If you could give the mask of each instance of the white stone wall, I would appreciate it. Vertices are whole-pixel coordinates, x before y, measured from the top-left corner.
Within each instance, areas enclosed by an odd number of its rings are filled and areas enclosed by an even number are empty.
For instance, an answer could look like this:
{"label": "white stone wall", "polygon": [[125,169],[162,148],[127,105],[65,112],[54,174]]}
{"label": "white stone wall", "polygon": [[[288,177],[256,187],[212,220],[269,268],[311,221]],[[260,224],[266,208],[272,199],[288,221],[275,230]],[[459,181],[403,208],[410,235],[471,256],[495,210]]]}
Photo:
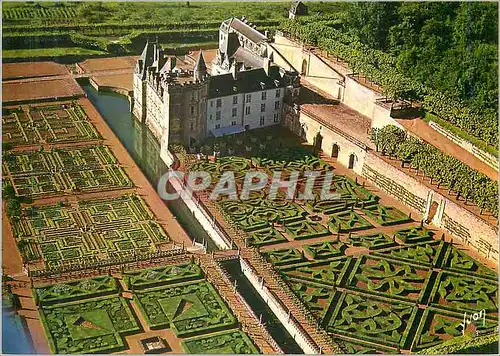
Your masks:
{"label": "white stone wall", "polygon": [[153,87],[148,84],[146,86],[146,123],[151,130],[157,138],[161,138],[163,132],[164,110],[163,100],[154,89]]}
{"label": "white stone wall", "polygon": [[314,139],[319,131],[323,138],[321,148],[326,155],[331,156],[332,154],[332,149],[334,144],[338,144],[339,148],[337,162],[348,168],[349,166],[350,155],[354,154],[356,158],[356,162],[352,170],[361,176],[362,169],[364,162],[366,151],[351,141],[328,128],[319,124],[316,120],[309,116],[301,110],[299,119],[300,123],[305,130],[307,142],[312,145],[314,144]]}
{"label": "white stone wall", "polygon": [[[251,93],[241,93],[234,95],[211,99],[207,100],[207,134],[219,124],[221,128],[231,126],[233,121],[236,121],[236,125],[240,125],[244,127],[249,124],[249,129],[253,129],[277,124],[281,119],[285,88],[275,88]],[[237,111],[237,115],[233,118],[232,111],[234,107]],[[217,100],[221,99],[221,107],[217,108]],[[264,125],[259,124],[261,117],[264,117]],[[266,92],[266,98],[262,101],[262,92]],[[233,104],[233,97],[237,96],[237,104]],[[261,104],[265,104],[265,111],[261,111]],[[219,110],[221,119],[217,121],[217,113]],[[247,95],[251,96],[250,102],[247,102]],[[279,90],[279,97],[276,97],[276,90]],[[248,115],[246,109],[249,106],[250,112]],[[277,122],[273,121],[277,113]],[[275,108],[275,102],[279,103],[277,108]]]}
{"label": "white stone wall", "polygon": [[[439,228],[442,228],[458,239],[458,241],[477,250],[485,257],[498,262],[498,252],[499,248],[498,235],[498,227],[494,228],[483,220],[461,207],[455,202],[432,190],[414,178],[407,175],[406,173],[387,163],[373,153],[367,153],[364,162],[363,176],[367,177],[371,181],[381,189],[394,196],[411,208],[415,207],[408,204],[409,201],[415,201],[415,198],[408,197],[411,195],[418,197],[417,199],[424,200],[427,206],[418,212],[429,211],[429,206],[435,201],[438,205],[438,209],[432,220],[432,224]],[[372,180],[374,174],[369,174],[369,171],[375,172],[379,175],[385,177],[384,181],[381,180],[377,181]],[[388,184],[398,187],[388,191]],[[407,195],[406,199],[403,195]]]}
{"label": "white stone wall", "polygon": [[133,73],[133,94],[134,98],[133,113],[138,119],[142,121],[143,119],[143,104],[144,106],[143,97],[143,86],[142,82],[140,78],[137,74]]}
{"label": "white stone wall", "polygon": [[282,306],[279,300],[277,300],[269,290],[265,284],[261,282],[257,274],[252,269],[252,268],[244,259],[240,258],[241,269],[245,276],[256,290],[289,333],[306,355],[307,354],[318,354],[320,350],[310,343],[306,334],[302,332],[299,325],[289,317],[288,313]]}

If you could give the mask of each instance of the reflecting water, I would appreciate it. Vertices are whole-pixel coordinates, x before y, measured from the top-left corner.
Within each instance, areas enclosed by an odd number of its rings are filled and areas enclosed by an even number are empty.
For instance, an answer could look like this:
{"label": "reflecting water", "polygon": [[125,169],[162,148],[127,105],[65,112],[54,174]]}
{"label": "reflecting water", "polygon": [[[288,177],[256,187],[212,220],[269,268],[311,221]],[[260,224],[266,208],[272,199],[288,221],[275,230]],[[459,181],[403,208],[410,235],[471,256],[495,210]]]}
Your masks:
{"label": "reflecting water", "polygon": [[239,261],[232,261],[224,262],[223,266],[228,273],[233,283],[236,279],[237,285],[237,289],[245,300],[251,307],[256,315],[259,316],[262,314],[262,320],[266,325],[265,327],[284,352],[287,354],[303,354],[302,350],[278,319],[242,272]]}
{"label": "reflecting water", "polygon": [[[168,169],[160,157],[160,144],[148,128],[133,116],[129,109],[129,100],[124,96],[119,94],[107,92],[97,92],[90,84],[85,84],[81,86],[87,94],[89,99],[93,104],[132,157],[138,166],[155,188],[159,179]],[[208,251],[217,250],[217,247],[209,237],[198,222],[192,215],[182,200],[179,199],[168,203],[168,206],[179,222],[185,229],[191,238],[199,242],[208,241]]]}
{"label": "reflecting water", "polygon": [[7,312],[3,309],[2,314],[2,354],[35,354],[29,334],[24,325],[24,321],[17,315],[12,312]]}

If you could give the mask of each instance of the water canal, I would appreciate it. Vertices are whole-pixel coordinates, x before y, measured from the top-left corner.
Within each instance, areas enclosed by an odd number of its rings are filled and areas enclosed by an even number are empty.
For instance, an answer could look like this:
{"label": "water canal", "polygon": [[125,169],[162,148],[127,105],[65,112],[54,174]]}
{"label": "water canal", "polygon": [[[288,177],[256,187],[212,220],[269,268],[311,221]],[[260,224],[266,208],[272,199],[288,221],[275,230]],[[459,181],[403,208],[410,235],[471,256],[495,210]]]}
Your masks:
{"label": "water canal", "polygon": [[[149,129],[132,115],[129,108],[129,103],[126,97],[119,94],[107,92],[97,92],[90,84],[83,84],[82,87],[87,94],[89,99],[99,112],[153,186],[156,187],[159,179],[168,169],[160,157],[160,145]],[[239,292],[252,308],[256,315],[262,315],[263,322],[266,323],[266,328],[284,351],[289,354],[299,354],[303,353],[301,349],[243,274],[238,262],[228,262],[224,267],[232,279],[237,281]],[[190,236],[198,242],[208,241],[208,252],[218,248],[188,209],[182,200],[178,199],[176,201],[170,202],[168,206],[179,222]]]}
{"label": "water canal", "polygon": [[[160,177],[169,170],[160,157],[160,144],[148,128],[133,116],[130,111],[128,99],[124,96],[119,94],[108,92],[98,92],[89,84],[83,84],[82,87],[87,94],[88,98],[96,108],[152,185],[156,188]],[[181,199],[177,199],[168,203],[168,206],[179,222],[191,238],[200,243],[204,241],[208,243],[208,251],[216,250],[217,246],[213,242],[199,223],[193,216]]]}

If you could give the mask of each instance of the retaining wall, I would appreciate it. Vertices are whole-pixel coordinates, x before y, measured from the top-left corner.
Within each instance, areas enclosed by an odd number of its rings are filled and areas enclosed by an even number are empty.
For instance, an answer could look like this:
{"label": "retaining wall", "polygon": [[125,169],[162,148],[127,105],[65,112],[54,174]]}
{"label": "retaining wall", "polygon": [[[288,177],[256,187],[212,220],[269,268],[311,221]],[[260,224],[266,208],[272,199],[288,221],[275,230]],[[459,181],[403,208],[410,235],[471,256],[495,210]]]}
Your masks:
{"label": "retaining wall", "polygon": [[433,203],[438,205],[437,210],[431,221],[433,225],[444,230],[454,237],[458,238],[462,244],[472,247],[489,260],[498,261],[498,252],[499,248],[498,237],[498,227],[491,225],[484,220],[465,209],[452,200],[433,190],[409,175],[381,159],[373,152],[367,152],[362,170],[362,176],[367,178],[379,188],[403,202],[411,208],[424,215],[424,220],[427,216]]}
{"label": "retaining wall", "polygon": [[309,341],[309,337],[306,333],[302,331],[300,325],[290,317],[288,313],[278,300],[267,287],[260,281],[258,276],[251,266],[242,258],[240,258],[240,262],[241,268],[244,274],[266,303],[282,324],[301,348],[305,354],[318,354],[319,352],[318,348]]}

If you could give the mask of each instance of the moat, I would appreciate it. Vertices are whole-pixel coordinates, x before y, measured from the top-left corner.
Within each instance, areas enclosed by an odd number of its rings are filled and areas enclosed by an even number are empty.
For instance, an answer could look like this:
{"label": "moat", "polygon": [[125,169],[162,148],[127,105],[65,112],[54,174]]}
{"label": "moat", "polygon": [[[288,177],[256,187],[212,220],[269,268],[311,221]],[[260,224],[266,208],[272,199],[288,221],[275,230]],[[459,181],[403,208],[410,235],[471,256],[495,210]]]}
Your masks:
{"label": "moat", "polygon": [[[108,92],[97,92],[89,83],[81,86],[87,94],[89,99],[97,109],[153,186],[156,187],[159,179],[169,169],[160,158],[160,145],[149,129],[138,121],[130,112],[127,98],[119,94]],[[258,293],[251,285],[241,271],[238,262],[229,262],[224,266],[233,281],[237,281],[239,292],[251,307],[256,315],[262,315],[262,320],[269,332],[287,354],[299,354],[304,353],[279,321]],[[200,243],[207,242],[208,246],[207,251],[217,250],[217,246],[209,237],[198,222],[189,211],[181,199],[169,203],[169,207],[190,237]]]}
{"label": "moat", "polygon": [[[98,93],[90,84],[83,84],[82,87],[87,94],[89,99],[96,108],[115,134],[152,185],[156,189],[159,178],[169,170],[160,157],[160,146],[158,142],[151,132],[147,127],[139,122],[132,114],[129,109],[129,103],[126,97],[119,94],[108,92],[104,92]],[[169,202],[169,207],[191,238],[200,243],[204,241],[208,244],[207,251],[218,249],[195,218],[190,213],[184,203],[180,199],[175,201]]]}

